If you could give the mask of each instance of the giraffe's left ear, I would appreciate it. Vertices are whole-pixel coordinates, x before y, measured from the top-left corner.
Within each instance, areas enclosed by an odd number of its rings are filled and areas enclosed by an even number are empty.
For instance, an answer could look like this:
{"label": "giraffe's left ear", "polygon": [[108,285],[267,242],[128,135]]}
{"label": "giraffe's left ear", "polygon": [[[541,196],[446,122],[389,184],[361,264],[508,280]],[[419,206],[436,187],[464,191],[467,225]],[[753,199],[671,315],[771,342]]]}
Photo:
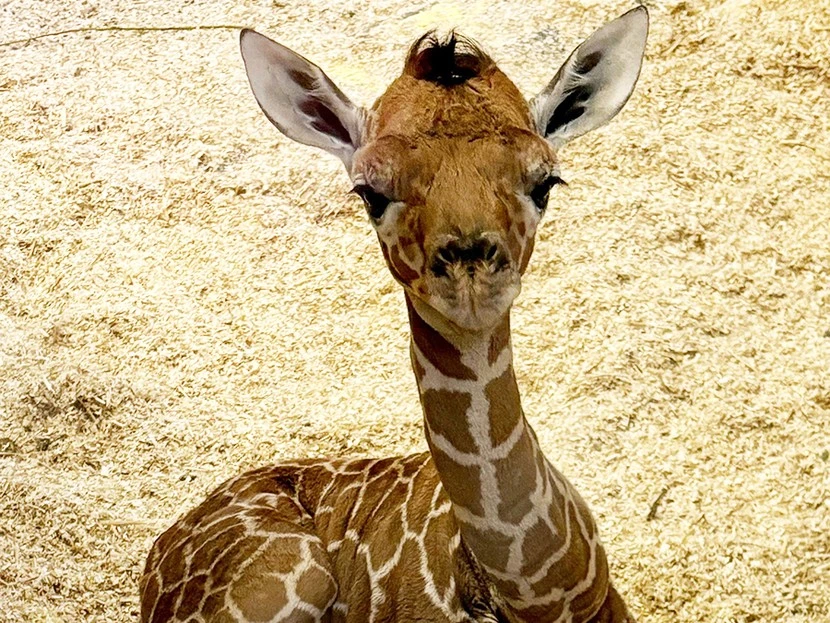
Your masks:
{"label": "giraffe's left ear", "polygon": [[609,121],[619,112],[630,97],[640,73],[648,31],[648,12],[644,6],[638,6],[600,28],[575,49],[546,88],[529,103],[538,131],[557,147]]}
{"label": "giraffe's left ear", "polygon": [[283,134],[298,142],[323,149],[339,157],[349,170],[354,152],[359,147],[362,135],[364,118],[363,109],[353,104],[319,67],[288,48],[252,30],[245,29],[240,34],[240,47],[250,85],[257,101],[266,116]]}

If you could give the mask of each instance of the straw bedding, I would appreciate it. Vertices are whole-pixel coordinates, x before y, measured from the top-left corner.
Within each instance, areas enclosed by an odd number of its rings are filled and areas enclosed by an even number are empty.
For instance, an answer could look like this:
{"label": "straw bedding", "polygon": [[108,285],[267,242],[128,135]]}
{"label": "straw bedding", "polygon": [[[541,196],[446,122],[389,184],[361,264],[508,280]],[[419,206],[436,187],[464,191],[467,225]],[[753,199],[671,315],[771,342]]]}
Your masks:
{"label": "straw bedding", "polygon": [[[233,30],[75,33],[0,48],[0,618],[12,622],[124,622],[137,620],[137,578],[152,538],[217,483],[249,467],[300,455],[388,455],[423,449],[419,409],[406,351],[408,335],[401,295],[382,263],[373,234],[335,159],[284,140],[259,112],[246,84]],[[830,621],[830,81],[830,3],[826,0],[654,0],[647,64],[635,95],[617,121],[562,150],[563,172],[570,185],[554,197],[514,317],[517,367],[526,410],[552,460],[576,483],[597,514],[620,590],[643,622]],[[54,4],[12,0],[0,7],[0,37],[4,42],[75,27],[225,24],[256,27],[317,61],[354,98],[368,103],[399,70],[407,44],[430,26],[455,27],[481,41],[528,95],[543,87],[573,44],[630,5],[624,2],[367,2],[70,2]]]}

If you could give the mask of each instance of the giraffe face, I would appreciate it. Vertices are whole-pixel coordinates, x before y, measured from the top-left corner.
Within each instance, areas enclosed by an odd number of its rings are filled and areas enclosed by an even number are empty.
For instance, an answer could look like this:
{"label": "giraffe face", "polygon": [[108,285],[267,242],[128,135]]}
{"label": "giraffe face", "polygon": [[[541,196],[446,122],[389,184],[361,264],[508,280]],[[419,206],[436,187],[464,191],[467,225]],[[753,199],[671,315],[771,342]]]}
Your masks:
{"label": "giraffe face", "polygon": [[[554,148],[536,130],[528,104],[518,90],[494,62],[462,39],[454,43],[448,59],[422,58],[442,48],[415,43],[403,73],[367,113],[364,141],[352,160],[351,175],[357,193],[363,198],[389,269],[409,294],[458,328],[475,331],[489,329],[501,320],[520,291],[520,282],[533,250],[535,232],[547,205],[547,197],[553,185],[560,181]],[[441,75],[456,70],[462,75]]]}
{"label": "giraffe face", "polygon": [[529,102],[481,48],[454,33],[440,41],[429,33],[414,43],[407,56],[403,72],[369,110],[353,104],[317,65],[254,31],[243,31],[239,42],[254,96],[270,121],[288,137],[338,156],[346,167],[376,229],[390,271],[412,297],[457,328],[475,331],[490,329],[502,319],[520,290],[520,281],[532,253],[535,233],[551,188],[560,182],[554,149],[610,120],[628,100],[639,75],[648,27],[647,11],[641,6],[600,28],[574,50],[547,86]]}
{"label": "giraffe face", "polygon": [[506,125],[495,134],[428,138],[384,133],[356,153],[352,173],[355,188],[364,200],[390,272],[408,293],[461,329],[477,331],[491,328],[504,316],[520,290],[520,280],[528,264],[534,245],[534,236],[546,206],[547,193],[559,178],[555,155],[549,144],[529,129]]}

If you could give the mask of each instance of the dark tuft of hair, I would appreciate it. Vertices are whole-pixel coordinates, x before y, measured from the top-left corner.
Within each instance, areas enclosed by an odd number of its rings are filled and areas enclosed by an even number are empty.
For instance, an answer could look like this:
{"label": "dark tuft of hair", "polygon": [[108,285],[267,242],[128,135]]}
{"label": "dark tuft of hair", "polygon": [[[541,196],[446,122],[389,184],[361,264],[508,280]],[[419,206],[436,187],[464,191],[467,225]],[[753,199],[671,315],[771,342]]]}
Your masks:
{"label": "dark tuft of hair", "polygon": [[443,40],[437,38],[433,30],[418,39],[411,47],[407,58],[405,71],[416,78],[447,87],[463,84],[472,78],[480,76],[494,62],[473,41],[453,31]]}

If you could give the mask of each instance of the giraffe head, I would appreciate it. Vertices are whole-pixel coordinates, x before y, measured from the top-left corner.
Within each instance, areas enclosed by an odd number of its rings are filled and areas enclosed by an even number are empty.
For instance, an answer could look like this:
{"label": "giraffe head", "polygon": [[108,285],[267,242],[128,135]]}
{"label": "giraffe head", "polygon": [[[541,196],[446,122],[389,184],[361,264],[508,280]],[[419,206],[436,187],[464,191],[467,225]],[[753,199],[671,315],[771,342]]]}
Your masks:
{"label": "giraffe head", "polygon": [[500,323],[520,290],[520,282],[532,252],[536,230],[545,211],[550,191],[561,182],[555,150],[570,140],[611,120],[627,101],[639,76],[648,28],[647,10],[641,6],[606,24],[576,48],[542,92],[528,102],[494,62],[472,42],[453,33],[442,41],[428,33],[411,47],[402,73],[370,109],[354,105],[319,67],[285,47],[251,30],[241,32],[241,51],[254,95],[268,119],[289,138],[331,152],[343,161],[354,185],[354,191],[362,198],[392,275],[404,288],[413,304],[434,323],[456,330],[482,332]]}

